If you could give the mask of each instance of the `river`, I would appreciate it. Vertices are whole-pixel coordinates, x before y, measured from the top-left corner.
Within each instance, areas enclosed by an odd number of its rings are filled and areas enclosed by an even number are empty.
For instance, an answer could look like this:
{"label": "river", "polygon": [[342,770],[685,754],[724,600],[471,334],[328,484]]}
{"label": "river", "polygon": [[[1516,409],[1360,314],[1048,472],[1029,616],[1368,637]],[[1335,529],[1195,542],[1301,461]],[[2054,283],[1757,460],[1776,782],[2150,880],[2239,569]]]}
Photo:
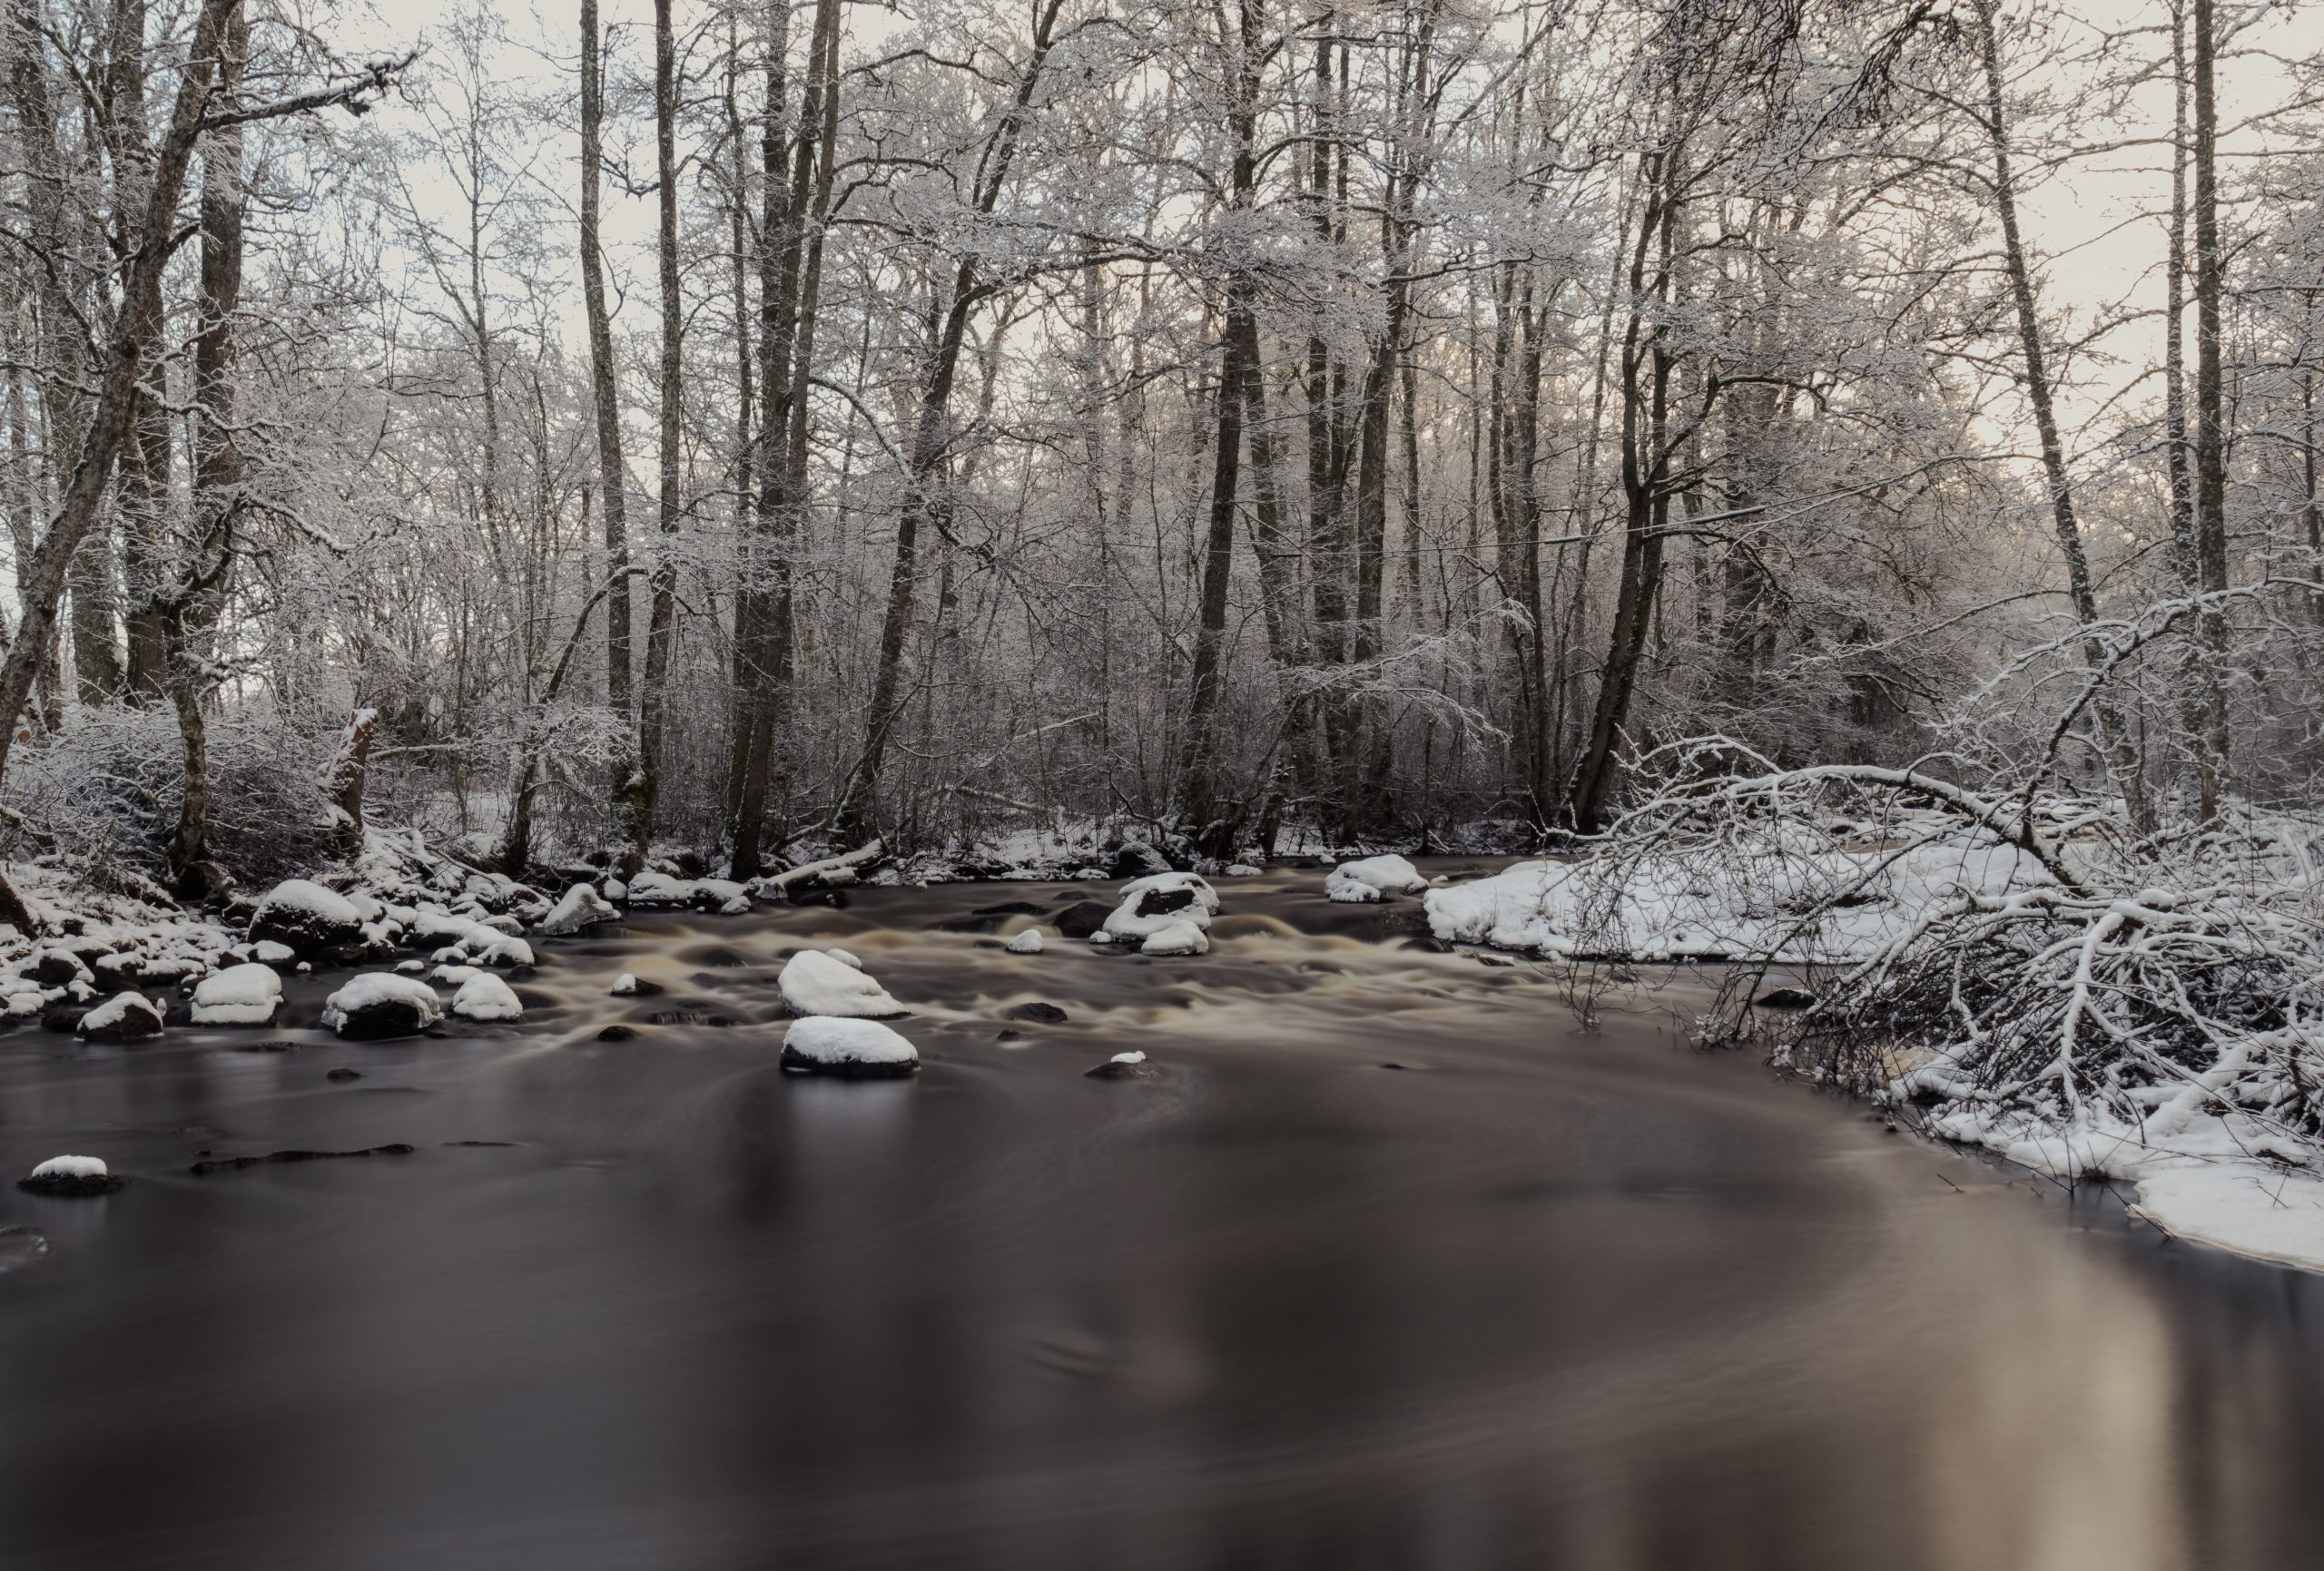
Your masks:
{"label": "river", "polygon": [[[1112,885],[988,884],[853,891],[848,904],[728,918],[636,916],[614,932],[544,943],[522,1024],[431,1040],[340,1044],[312,1025],[331,977],[296,980],[289,1029],[192,1032],[111,1049],[29,1029],[0,1038],[0,1169],[64,1152],[104,1155],[132,1183],[100,1201],[5,1196],[0,1259],[0,1566],[32,1568],[844,1568],[1555,1567],[1560,1571],[2153,1571],[2309,1566],[2324,1533],[2324,1300],[2318,1279],[2173,1242],[2124,1217],[2122,1203],[1889,1132],[1863,1108],[1685,1044],[1702,992],[1684,977],[1610,996],[1584,1030],[1556,971],[1413,946],[1414,906],[1329,907],[1314,871],[1227,881],[1210,957],[1152,961],[1055,938],[1039,957],[999,948],[1028,918],[978,908],[1108,898]],[[838,1082],[779,1072],[778,957],[805,945],[843,944],[907,1006],[924,1066],[911,1081]],[[393,1144],[411,1154],[190,1173],[198,1159]],[[1145,1050],[1163,1078],[1108,1083],[1084,1072],[1125,1049]],[[660,997],[608,997],[625,970],[665,983]],[[1062,1007],[1062,1025],[1002,1019],[1032,1000]]]}

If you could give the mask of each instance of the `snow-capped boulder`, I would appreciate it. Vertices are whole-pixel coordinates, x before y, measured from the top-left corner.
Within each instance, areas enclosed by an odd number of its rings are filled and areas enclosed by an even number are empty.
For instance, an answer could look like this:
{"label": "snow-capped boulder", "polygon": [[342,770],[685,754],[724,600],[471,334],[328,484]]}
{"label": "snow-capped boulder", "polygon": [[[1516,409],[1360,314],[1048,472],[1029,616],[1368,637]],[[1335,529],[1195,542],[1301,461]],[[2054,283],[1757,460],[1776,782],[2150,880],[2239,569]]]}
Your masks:
{"label": "snow-capped boulder", "polygon": [[538,930],[545,935],[555,937],[568,936],[594,924],[616,920],[620,914],[617,908],[603,898],[593,884],[577,881],[567,889],[539,924]]}
{"label": "snow-capped boulder", "polygon": [[1178,920],[1167,923],[1147,935],[1141,946],[1141,952],[1150,957],[1183,957],[1207,954],[1210,947],[1206,932],[1191,921]]}
{"label": "snow-capped boulder", "polygon": [[161,1036],[164,1024],[162,1011],[143,995],[133,992],[118,992],[84,1015],[76,1026],[77,1033],[90,1042],[130,1043],[149,1040]]}
{"label": "snow-capped boulder", "polygon": [[330,947],[361,943],[365,917],[361,909],[341,894],[315,882],[294,879],[279,883],[259,904],[251,919],[247,936],[251,942],[272,941],[285,946],[301,956],[310,956]]}
{"label": "snow-capped boulder", "polygon": [[321,1023],[341,1037],[366,1040],[415,1035],[441,1021],[443,1009],[435,991],[421,980],[392,973],[369,973],[354,978],[327,998]]}
{"label": "snow-capped boulder", "polygon": [[271,1022],[283,1001],[280,976],[270,967],[253,962],[230,967],[199,982],[193,991],[191,1023],[205,1026],[261,1026]]}
{"label": "snow-capped boulder", "polygon": [[1159,1066],[1149,1062],[1145,1052],[1133,1050],[1116,1055],[1107,1063],[1087,1071],[1085,1077],[1110,1080],[1149,1080],[1160,1078],[1162,1074]]}
{"label": "snow-capped boulder", "polygon": [[786,1070],[848,1077],[889,1077],[908,1075],[918,1068],[918,1054],[912,1044],[895,1030],[871,1019],[811,1016],[793,1022],[786,1033],[779,1063]]}
{"label": "snow-capped boulder", "polygon": [[507,968],[530,967],[536,964],[534,951],[525,940],[519,938],[495,934],[490,940],[479,947],[472,944],[468,947],[475,965]]}
{"label": "snow-capped boulder", "polygon": [[[478,967],[460,963],[438,964],[427,973],[428,979],[440,986],[458,987],[482,973]],[[397,970],[401,974],[409,974],[399,966]]]}
{"label": "snow-capped boulder", "polygon": [[625,973],[618,977],[609,991],[615,997],[648,997],[661,994],[664,990],[661,985],[629,973]]}
{"label": "snow-capped boulder", "polygon": [[512,1020],[521,1017],[522,1006],[514,991],[498,976],[487,971],[477,971],[461,983],[450,1004],[450,1012],[458,1017],[481,1022]]}
{"label": "snow-capped boulder", "polygon": [[[407,925],[406,940],[417,948],[464,946],[476,937],[483,925],[472,917],[435,909],[418,911],[413,921]],[[487,935],[481,941],[491,942]]]}
{"label": "snow-capped boulder", "polygon": [[1045,940],[1038,928],[1029,928],[1013,937],[1006,946],[1007,952],[1019,955],[1033,955],[1042,953]]}
{"label": "snow-capped boulder", "polygon": [[778,980],[783,1007],[799,1016],[836,1016],[854,1018],[890,1018],[906,1014],[905,1008],[890,996],[871,977],[827,953],[803,949],[788,958]]}
{"label": "snow-capped boulder", "polygon": [[1108,942],[1147,938],[1176,923],[1206,929],[1221,904],[1214,888],[1197,873],[1173,871],[1136,879],[1122,888],[1119,903],[1099,930]]}
{"label": "snow-capped boulder", "polygon": [[627,901],[633,905],[682,906],[690,902],[694,889],[694,883],[654,871],[642,871],[627,884]]}
{"label": "snow-capped boulder", "polygon": [[65,987],[76,982],[87,983],[93,980],[93,974],[78,955],[61,948],[41,949],[23,967],[24,974],[42,987]]}
{"label": "snow-capped boulder", "polygon": [[1325,893],[1332,901],[1345,903],[1376,902],[1390,895],[1423,894],[1431,885],[1406,859],[1394,854],[1343,861],[1326,876]]}
{"label": "snow-capped boulder", "polygon": [[27,1192],[52,1196],[76,1197],[107,1194],[122,1188],[126,1180],[111,1173],[104,1160],[92,1156],[69,1154],[53,1157],[37,1164],[27,1177],[17,1181],[17,1187]]}
{"label": "snow-capped boulder", "polygon": [[263,965],[281,972],[294,971],[300,961],[300,953],[288,945],[270,939],[256,942],[249,946],[250,957],[253,962]]}

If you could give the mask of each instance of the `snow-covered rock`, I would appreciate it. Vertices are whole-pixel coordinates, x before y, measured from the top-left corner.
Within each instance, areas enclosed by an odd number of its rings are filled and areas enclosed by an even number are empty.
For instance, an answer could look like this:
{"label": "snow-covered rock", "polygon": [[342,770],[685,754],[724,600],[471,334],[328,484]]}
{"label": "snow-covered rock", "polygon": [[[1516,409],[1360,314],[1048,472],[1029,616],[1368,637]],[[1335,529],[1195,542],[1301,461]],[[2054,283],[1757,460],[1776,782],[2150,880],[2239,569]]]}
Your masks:
{"label": "snow-covered rock", "polygon": [[1042,935],[1038,928],[1029,928],[1013,937],[1006,946],[1007,952],[1019,955],[1034,955],[1043,952],[1044,943]]}
{"label": "snow-covered rock", "polygon": [[1141,944],[1141,952],[1151,957],[1183,957],[1206,954],[1210,948],[1206,931],[1191,921],[1179,920],[1167,923],[1148,934]]}
{"label": "snow-covered rock", "polygon": [[288,945],[270,939],[255,942],[250,946],[250,955],[252,961],[281,971],[295,970],[300,960],[300,953]]}
{"label": "snow-covered rock", "polygon": [[442,1006],[435,991],[421,980],[385,971],[358,976],[328,997],[321,1023],[340,1036],[355,1039],[371,1039],[414,1035],[441,1021]]}
{"label": "snow-covered rock", "polygon": [[783,1067],[796,1072],[822,1074],[849,1077],[886,1077],[911,1075],[918,1066],[918,1053],[911,1042],[895,1030],[871,1019],[812,1016],[795,1020],[786,1032],[780,1061]]}
{"label": "snow-covered rock", "polygon": [[627,883],[626,898],[631,905],[654,905],[678,906],[689,903],[695,889],[692,881],[678,879],[664,874],[648,870],[641,872]]}
{"label": "snow-covered rock", "polygon": [[118,992],[84,1015],[76,1026],[77,1033],[88,1041],[129,1043],[148,1040],[160,1036],[164,1028],[162,1011],[140,993]]}
{"label": "snow-covered rock", "polygon": [[450,1003],[450,1012],[457,1016],[476,1021],[517,1020],[522,1014],[522,1003],[501,977],[488,971],[477,971],[460,984]]}
{"label": "snow-covered rock", "polygon": [[[478,967],[458,963],[438,964],[428,974],[428,979],[440,986],[458,987],[482,973]],[[397,969],[399,974],[409,974],[399,966]]]}
{"label": "snow-covered rock", "polygon": [[333,946],[360,942],[366,917],[360,908],[342,895],[311,880],[292,879],[280,883],[260,902],[250,921],[247,937],[253,942],[273,940],[306,956]]}
{"label": "snow-covered rock", "polygon": [[1149,1080],[1162,1077],[1159,1066],[1149,1062],[1145,1052],[1133,1050],[1115,1055],[1108,1062],[1086,1072],[1086,1077],[1110,1080]]}
{"label": "snow-covered rock", "polygon": [[533,966],[536,962],[534,951],[523,938],[511,936],[497,935],[488,942],[480,947],[469,946],[475,965],[509,968]]}
{"label": "snow-covered rock", "polygon": [[804,949],[790,957],[778,978],[782,1002],[794,1016],[862,1018],[890,1018],[906,1014],[905,1009],[866,974],[825,952]]}
{"label": "snow-covered rock", "polygon": [[1342,862],[1331,870],[1325,880],[1325,893],[1332,901],[1345,903],[1374,902],[1391,895],[1423,894],[1431,886],[1405,858],[1394,855],[1384,855]]}
{"label": "snow-covered rock", "polygon": [[37,1164],[27,1177],[17,1181],[17,1187],[30,1193],[54,1196],[73,1197],[101,1195],[119,1190],[126,1181],[123,1177],[111,1173],[103,1159],[84,1155],[67,1154],[53,1157]]}
{"label": "snow-covered rock", "polygon": [[603,898],[592,883],[576,882],[567,889],[539,924],[538,930],[543,934],[554,937],[568,936],[594,924],[616,920],[620,914],[617,908]]}
{"label": "snow-covered rock", "polygon": [[193,992],[191,1016],[193,1025],[211,1026],[266,1025],[273,1019],[282,1001],[281,979],[271,967],[255,962],[230,967],[199,982]]}
{"label": "snow-covered rock", "polygon": [[863,969],[863,964],[860,957],[849,950],[831,946],[822,952],[844,965],[860,971]]}
{"label": "snow-covered rock", "polygon": [[1206,929],[1221,904],[1214,888],[1196,873],[1173,871],[1138,879],[1124,886],[1118,905],[1099,929],[1108,942],[1147,938],[1176,923]]}
{"label": "snow-covered rock", "polygon": [[1264,869],[1256,866],[1240,862],[1228,865],[1224,870],[1226,877],[1244,878],[1262,876]]}

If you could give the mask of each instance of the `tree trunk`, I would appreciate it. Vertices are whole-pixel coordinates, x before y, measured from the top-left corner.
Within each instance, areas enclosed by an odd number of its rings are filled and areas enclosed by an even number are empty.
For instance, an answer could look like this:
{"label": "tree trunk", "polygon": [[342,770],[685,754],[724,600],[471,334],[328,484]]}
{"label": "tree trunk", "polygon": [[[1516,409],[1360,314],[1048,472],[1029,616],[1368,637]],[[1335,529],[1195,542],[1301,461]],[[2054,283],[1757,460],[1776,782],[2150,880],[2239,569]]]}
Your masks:
{"label": "tree trunk", "polygon": [[651,838],[666,758],[668,688],[676,635],[676,563],[673,547],[681,525],[682,355],[683,301],[679,278],[675,136],[676,87],[672,0],[655,0],[655,106],[658,213],[658,267],[661,295],[661,332],[658,375],[661,407],[658,446],[660,558],[651,574],[647,648],[639,694],[640,726],[628,867],[641,866]]}

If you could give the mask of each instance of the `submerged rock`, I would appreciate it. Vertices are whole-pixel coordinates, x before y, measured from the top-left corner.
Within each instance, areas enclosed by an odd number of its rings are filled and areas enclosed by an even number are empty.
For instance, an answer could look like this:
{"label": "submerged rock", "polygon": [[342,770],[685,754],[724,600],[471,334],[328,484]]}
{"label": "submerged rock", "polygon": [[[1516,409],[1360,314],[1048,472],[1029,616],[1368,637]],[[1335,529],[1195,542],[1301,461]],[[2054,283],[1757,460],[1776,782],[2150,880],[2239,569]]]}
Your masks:
{"label": "submerged rock", "polygon": [[342,1083],[354,1081],[363,1077],[361,1072],[350,1067],[335,1067],[326,1073],[327,1081]]}
{"label": "submerged rock", "polygon": [[893,1029],[871,1019],[815,1016],[794,1021],[786,1033],[779,1063],[786,1070],[857,1078],[906,1076],[918,1069],[918,1052],[910,1041]]}
{"label": "submerged rock", "polygon": [[349,1158],[412,1154],[416,1148],[409,1144],[397,1143],[372,1147],[339,1151],[296,1149],[279,1150],[261,1156],[241,1156],[201,1160],[192,1164],[188,1171],[194,1175],[205,1175],[212,1173],[238,1170],[256,1165]]}
{"label": "submerged rock", "polygon": [[1004,1012],[1002,1017],[1007,1020],[1048,1025],[1059,1025],[1067,1023],[1068,1016],[1066,1011],[1058,1006],[1045,1002],[1029,1002],[1010,1007]]}
{"label": "submerged rock", "polygon": [[1055,924],[1062,936],[1071,938],[1087,938],[1102,928],[1112,913],[1112,908],[1096,901],[1083,900],[1068,907],[1056,917]]}
{"label": "submerged rock", "polygon": [[103,1159],[69,1154],[50,1158],[36,1165],[29,1175],[17,1181],[17,1187],[25,1192],[56,1197],[87,1197],[115,1193],[126,1183],[126,1178],[111,1173]]}
{"label": "submerged rock", "polygon": [[640,1035],[636,1028],[624,1024],[614,1024],[602,1028],[596,1036],[596,1040],[614,1042],[634,1040]]}

